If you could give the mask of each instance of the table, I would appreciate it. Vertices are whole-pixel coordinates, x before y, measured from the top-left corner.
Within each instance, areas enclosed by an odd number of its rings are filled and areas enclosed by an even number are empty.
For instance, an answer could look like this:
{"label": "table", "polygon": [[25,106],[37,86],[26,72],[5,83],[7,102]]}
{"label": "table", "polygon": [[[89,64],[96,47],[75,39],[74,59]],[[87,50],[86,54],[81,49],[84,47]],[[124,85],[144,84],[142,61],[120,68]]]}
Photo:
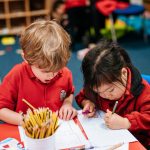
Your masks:
{"label": "table", "polygon": [[[5,124],[0,124],[0,141],[5,139],[9,137],[11,137],[17,139],[19,142],[20,140],[20,136],[18,128],[18,126],[7,124],[3,123]],[[143,145],[139,142],[133,142],[129,144],[129,150],[146,150]]]}

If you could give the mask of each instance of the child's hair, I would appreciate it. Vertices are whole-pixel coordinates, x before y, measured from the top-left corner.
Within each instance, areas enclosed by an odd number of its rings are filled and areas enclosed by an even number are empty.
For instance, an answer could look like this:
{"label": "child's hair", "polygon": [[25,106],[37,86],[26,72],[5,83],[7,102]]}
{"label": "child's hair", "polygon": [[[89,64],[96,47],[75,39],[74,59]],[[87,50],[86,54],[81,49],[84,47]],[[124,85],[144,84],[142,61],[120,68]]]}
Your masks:
{"label": "child's hair", "polygon": [[84,78],[84,87],[87,88],[88,86],[92,91],[94,87],[98,87],[102,85],[103,84],[117,82],[119,82],[123,84],[121,77],[121,71],[123,67],[129,67],[132,73],[132,77],[135,78],[133,82],[132,80],[133,87],[134,88],[130,90],[133,91],[133,94],[137,92],[136,90],[139,90],[139,85],[141,81],[141,76],[137,69],[134,67],[126,51],[117,44],[107,40],[102,40],[98,45],[87,53],[82,62],[82,70]]}
{"label": "child's hair", "polygon": [[66,65],[70,57],[70,49],[69,51],[71,41],[70,37],[66,31],[57,23],[54,21],[38,20],[33,23],[27,27],[21,35],[20,42],[22,49],[24,53],[24,57],[29,64],[31,65],[35,65],[40,68],[43,69],[47,69],[47,71],[53,71],[51,72],[57,71],[62,68]]}
{"label": "child's hair", "polygon": [[65,5],[65,2],[62,0],[58,0],[53,3],[52,11],[56,12],[55,11],[62,5]]}

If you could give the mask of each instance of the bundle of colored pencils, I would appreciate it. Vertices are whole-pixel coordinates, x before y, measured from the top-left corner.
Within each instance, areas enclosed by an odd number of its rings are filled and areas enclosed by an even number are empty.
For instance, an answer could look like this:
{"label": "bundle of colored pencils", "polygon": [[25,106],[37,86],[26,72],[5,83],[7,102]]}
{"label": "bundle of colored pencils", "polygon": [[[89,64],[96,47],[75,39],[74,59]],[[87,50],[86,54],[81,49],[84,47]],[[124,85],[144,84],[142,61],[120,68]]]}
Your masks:
{"label": "bundle of colored pencils", "polygon": [[39,139],[48,137],[54,134],[58,127],[58,118],[55,112],[53,112],[48,108],[41,108],[35,109],[35,107],[32,111],[30,108],[26,111],[28,112],[23,116],[23,125],[22,125],[24,129],[27,136],[32,138]]}

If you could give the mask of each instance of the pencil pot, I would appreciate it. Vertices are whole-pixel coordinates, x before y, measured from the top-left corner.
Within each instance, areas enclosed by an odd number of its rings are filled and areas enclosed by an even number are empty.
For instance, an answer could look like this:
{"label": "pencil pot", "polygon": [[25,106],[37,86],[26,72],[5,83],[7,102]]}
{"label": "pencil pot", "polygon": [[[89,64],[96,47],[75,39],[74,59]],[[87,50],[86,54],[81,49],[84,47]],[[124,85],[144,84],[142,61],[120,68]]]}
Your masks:
{"label": "pencil pot", "polygon": [[24,129],[25,136],[24,143],[26,150],[55,150],[55,131],[57,130],[58,126],[58,117],[55,112],[53,112],[48,108],[41,108],[37,109],[32,109],[34,110],[28,109],[26,114],[23,117],[23,121],[22,126]]}
{"label": "pencil pot", "polygon": [[24,142],[25,148],[27,150],[55,150],[55,136],[54,134],[50,136],[45,138],[39,139],[35,139],[31,138],[26,135],[25,136]]}

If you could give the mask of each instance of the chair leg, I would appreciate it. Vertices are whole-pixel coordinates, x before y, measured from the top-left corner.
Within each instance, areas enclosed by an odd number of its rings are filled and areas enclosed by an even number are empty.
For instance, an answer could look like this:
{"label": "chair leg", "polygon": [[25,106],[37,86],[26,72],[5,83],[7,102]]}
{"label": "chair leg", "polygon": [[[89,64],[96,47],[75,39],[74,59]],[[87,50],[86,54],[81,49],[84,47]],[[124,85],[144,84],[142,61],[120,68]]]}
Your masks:
{"label": "chair leg", "polygon": [[111,24],[111,33],[113,42],[117,42],[116,31],[115,32],[114,22],[112,14],[110,14],[109,17]]}

